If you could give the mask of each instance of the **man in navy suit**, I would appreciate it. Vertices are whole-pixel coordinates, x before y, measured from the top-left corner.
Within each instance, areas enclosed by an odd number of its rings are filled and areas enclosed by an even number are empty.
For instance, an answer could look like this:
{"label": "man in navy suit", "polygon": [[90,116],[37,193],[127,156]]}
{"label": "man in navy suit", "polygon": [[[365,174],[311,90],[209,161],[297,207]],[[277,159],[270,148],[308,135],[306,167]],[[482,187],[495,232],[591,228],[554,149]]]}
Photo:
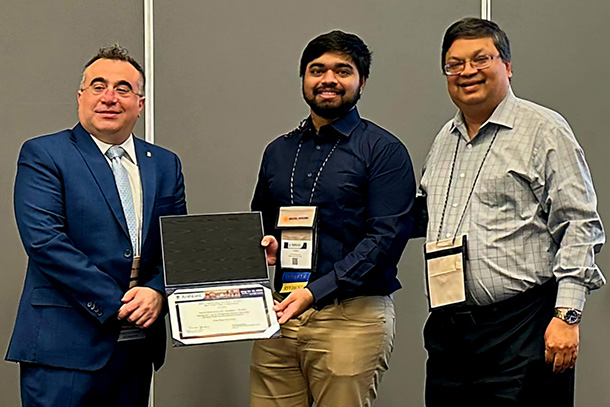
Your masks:
{"label": "man in navy suit", "polygon": [[79,123],[72,129],[32,139],[24,143],[19,157],[14,197],[17,223],[28,258],[27,274],[7,358],[20,363],[22,402],[24,406],[147,406],[153,366],[156,370],[163,364],[165,353],[164,298],[159,225],[159,215],[185,214],[186,206],[180,160],[173,153],[135,138],[131,132],[144,106],[144,74],[140,65],[119,45],[103,48],[85,66],[80,89],[77,94]]}

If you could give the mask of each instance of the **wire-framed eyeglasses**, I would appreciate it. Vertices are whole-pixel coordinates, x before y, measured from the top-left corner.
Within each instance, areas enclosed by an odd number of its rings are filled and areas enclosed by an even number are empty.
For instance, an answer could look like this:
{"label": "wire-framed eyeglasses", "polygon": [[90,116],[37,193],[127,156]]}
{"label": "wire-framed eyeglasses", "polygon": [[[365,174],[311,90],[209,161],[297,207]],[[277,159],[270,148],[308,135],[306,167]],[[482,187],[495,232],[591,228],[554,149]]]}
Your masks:
{"label": "wire-framed eyeglasses", "polygon": [[466,63],[469,62],[472,68],[477,70],[481,70],[487,68],[491,65],[493,60],[500,57],[500,55],[493,56],[487,55],[481,55],[471,59],[463,60],[456,60],[446,63],[443,68],[444,74],[448,76],[458,75],[462,73],[466,67]]}
{"label": "wire-framed eyeglasses", "polygon": [[99,96],[106,93],[109,88],[119,97],[123,98],[127,98],[133,95],[141,97],[142,95],[134,92],[129,85],[125,84],[120,84],[113,87],[109,87],[106,83],[102,82],[96,82],[86,87],[79,90],[83,91],[88,90],[94,95]]}

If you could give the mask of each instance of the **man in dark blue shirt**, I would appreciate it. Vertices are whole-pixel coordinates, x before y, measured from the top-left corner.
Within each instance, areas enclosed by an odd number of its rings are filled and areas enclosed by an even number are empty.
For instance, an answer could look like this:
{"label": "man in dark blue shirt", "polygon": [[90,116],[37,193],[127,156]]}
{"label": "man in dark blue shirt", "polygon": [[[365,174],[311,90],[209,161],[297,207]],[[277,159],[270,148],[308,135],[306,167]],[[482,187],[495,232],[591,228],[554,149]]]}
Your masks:
{"label": "man in dark blue shirt", "polygon": [[[311,405],[342,407],[372,404],[382,375],[387,370],[394,339],[394,306],[391,294],[401,287],[397,277],[397,265],[411,232],[415,183],[411,161],[404,145],[395,137],[372,122],[360,118],[356,106],[369,75],[371,53],[359,37],[339,31],[333,31],[313,39],[304,50],[300,66],[304,98],[312,113],[297,129],[273,141],[265,151],[252,204],[252,210],[262,211],[266,235],[262,244],[266,247],[269,264],[276,264],[275,289],[284,298],[275,307],[282,329],[282,338],[256,341],[253,350],[251,369],[251,407]],[[278,227],[279,211],[296,207],[315,208],[318,223],[312,227],[310,240],[291,247]],[[306,251],[306,267],[294,268],[287,260],[293,247]]]}

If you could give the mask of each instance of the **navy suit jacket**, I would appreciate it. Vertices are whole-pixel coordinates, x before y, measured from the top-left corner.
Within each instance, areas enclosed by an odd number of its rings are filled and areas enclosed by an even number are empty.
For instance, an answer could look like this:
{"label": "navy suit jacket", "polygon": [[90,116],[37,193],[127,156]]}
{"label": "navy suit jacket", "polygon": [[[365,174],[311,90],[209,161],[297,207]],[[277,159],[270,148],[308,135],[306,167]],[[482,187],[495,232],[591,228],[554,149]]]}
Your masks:
{"label": "navy suit jacket", "polygon": [[[127,227],[112,171],[106,159],[84,128],[79,123],[74,129],[35,138],[24,143],[19,157],[14,196],[17,225],[28,257],[27,273],[12,338],[8,349],[7,360],[89,371],[97,370],[105,365],[115,348],[120,329],[117,313],[121,305],[121,298],[128,289],[132,262],[132,251]],[[143,204],[140,284],[164,293],[159,223],[159,216],[186,213],[183,177],[179,158],[170,151],[134,138],[136,155],[141,177]],[[157,369],[162,365],[165,354],[165,323],[161,315],[145,333],[152,352],[151,358]]]}

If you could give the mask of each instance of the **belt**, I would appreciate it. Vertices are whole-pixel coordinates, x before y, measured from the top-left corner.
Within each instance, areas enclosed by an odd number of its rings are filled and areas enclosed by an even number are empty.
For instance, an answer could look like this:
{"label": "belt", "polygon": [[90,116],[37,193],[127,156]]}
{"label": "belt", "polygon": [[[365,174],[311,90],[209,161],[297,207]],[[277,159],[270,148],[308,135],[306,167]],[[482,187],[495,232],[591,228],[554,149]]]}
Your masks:
{"label": "belt", "polygon": [[517,310],[522,309],[542,298],[556,295],[557,284],[555,278],[552,278],[545,283],[536,286],[514,296],[496,303],[481,306],[473,305],[464,305],[444,308],[439,310],[433,310],[432,313],[442,315],[450,319],[453,324],[460,325],[474,325],[483,323],[492,322],[508,314],[513,313]]}

